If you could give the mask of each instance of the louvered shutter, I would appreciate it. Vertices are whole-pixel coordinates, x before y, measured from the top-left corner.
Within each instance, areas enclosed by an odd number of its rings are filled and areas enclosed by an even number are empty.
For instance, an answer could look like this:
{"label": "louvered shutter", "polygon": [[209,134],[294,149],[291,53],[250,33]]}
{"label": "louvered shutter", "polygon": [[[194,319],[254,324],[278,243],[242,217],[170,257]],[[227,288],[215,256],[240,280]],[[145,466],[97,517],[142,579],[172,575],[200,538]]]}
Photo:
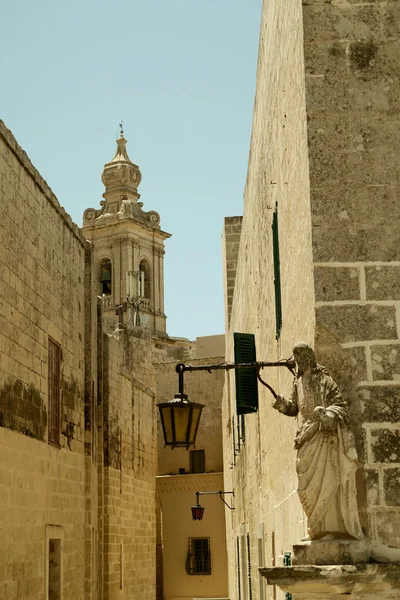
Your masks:
{"label": "louvered shutter", "polygon": [[[240,415],[257,412],[258,408],[258,390],[257,373],[256,369],[246,368],[244,369],[235,369],[236,393],[236,398],[237,414]],[[253,334],[239,333],[234,333],[234,347],[235,363],[251,363],[256,361],[256,356],[255,339]]]}

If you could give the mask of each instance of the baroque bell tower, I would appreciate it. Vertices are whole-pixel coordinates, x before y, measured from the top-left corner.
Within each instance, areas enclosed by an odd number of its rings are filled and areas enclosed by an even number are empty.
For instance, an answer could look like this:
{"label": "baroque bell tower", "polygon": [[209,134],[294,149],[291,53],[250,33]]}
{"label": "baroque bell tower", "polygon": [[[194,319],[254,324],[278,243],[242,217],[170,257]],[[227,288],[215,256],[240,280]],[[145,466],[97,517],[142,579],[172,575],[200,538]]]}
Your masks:
{"label": "baroque bell tower", "polygon": [[124,137],[122,127],[115,156],[104,167],[102,178],[105,189],[100,209],[88,208],[83,215],[83,234],[93,245],[94,261],[97,279],[98,295],[103,296],[103,310],[104,318],[111,326],[116,324],[123,314],[123,321],[130,321],[133,325],[149,328],[156,333],[166,334],[166,317],[164,311],[164,241],[171,236],[160,228],[160,215],[154,211],[145,212],[137,189],[142,177],[138,166],[131,161],[126,150],[127,141]]}

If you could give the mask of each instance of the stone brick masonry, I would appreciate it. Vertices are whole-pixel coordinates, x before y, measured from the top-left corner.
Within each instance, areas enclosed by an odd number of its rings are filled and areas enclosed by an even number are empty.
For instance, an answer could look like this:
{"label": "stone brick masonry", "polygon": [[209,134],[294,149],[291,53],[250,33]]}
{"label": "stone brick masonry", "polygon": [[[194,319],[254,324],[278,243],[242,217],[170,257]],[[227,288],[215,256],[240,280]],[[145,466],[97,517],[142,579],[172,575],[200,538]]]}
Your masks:
{"label": "stone brick masonry", "polygon": [[[315,346],[318,361],[327,367],[349,404],[361,464],[358,485],[358,499],[363,529],[370,539],[400,548],[400,485],[399,352],[400,348],[399,293],[400,259],[398,237],[399,208],[398,195],[399,164],[397,159],[399,92],[399,3],[307,0],[300,2],[263,2],[252,136],[235,281],[226,288],[227,360],[233,360],[233,331],[255,333],[258,360],[273,360],[290,356],[293,344],[303,340]],[[282,566],[282,557],[307,531],[296,493],[293,442],[296,421],[276,418],[269,406],[271,395],[259,386],[260,402],[258,415],[245,415],[245,440],[238,444],[237,432],[243,437],[243,425],[236,420],[234,376],[225,390],[223,419],[225,487],[237,489],[236,510],[228,530],[231,598],[249,599],[250,590],[246,568],[246,537],[249,533],[251,592],[255,596],[280,600],[284,594],[258,580],[257,560],[269,566]],[[274,272],[271,224],[276,205],[278,209],[282,319],[282,330],[275,340]],[[262,375],[281,394],[290,393],[291,376],[271,371]]]}
{"label": "stone brick masonry", "polygon": [[[0,122],[0,508],[0,597],[9,600],[43,600],[51,586],[57,600],[107,600],[138,597],[149,600],[155,596],[155,473],[156,457],[154,341],[149,333],[139,328],[125,328],[109,335],[103,332],[102,301],[96,298],[98,282],[91,248],[5,126]],[[50,337],[61,347],[60,390],[60,445],[48,444],[48,341]],[[48,569],[59,561],[59,568]]]}

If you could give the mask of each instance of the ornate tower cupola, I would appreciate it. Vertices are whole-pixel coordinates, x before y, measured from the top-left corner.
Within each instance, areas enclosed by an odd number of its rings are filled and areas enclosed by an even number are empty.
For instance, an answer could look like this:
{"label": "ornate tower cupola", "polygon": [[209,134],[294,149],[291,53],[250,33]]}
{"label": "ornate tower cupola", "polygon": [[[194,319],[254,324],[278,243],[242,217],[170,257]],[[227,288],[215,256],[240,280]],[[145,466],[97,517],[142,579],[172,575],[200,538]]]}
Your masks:
{"label": "ornate tower cupola", "polygon": [[117,202],[119,197],[123,192],[130,195],[137,201],[141,195],[136,191],[139,185],[142,177],[138,166],[132,163],[127,153],[126,146],[127,142],[123,136],[122,131],[120,137],[117,141],[117,150],[113,159],[105,165],[102,176],[102,181],[106,189],[104,197],[111,202],[116,198]]}
{"label": "ornate tower cupola", "polygon": [[162,334],[166,332],[166,317],[164,313],[164,241],[171,235],[161,230],[159,213],[153,211],[145,212],[137,189],[141,181],[141,173],[138,166],[129,159],[126,147],[127,142],[121,129],[115,156],[104,167],[102,178],[105,189],[100,209],[90,208],[84,211],[82,228],[85,236],[93,245],[98,284],[98,294],[102,296],[105,321],[113,328],[123,312],[125,322],[130,321],[134,326],[147,327]]}

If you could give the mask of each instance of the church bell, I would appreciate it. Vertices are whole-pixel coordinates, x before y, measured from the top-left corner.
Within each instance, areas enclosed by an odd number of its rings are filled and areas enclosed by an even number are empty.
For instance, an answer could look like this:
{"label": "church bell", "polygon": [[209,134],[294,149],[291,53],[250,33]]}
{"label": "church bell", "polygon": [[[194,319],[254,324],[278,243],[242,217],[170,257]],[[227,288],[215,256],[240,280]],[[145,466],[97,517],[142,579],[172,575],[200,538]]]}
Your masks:
{"label": "church bell", "polygon": [[103,269],[103,273],[101,278],[100,281],[102,283],[110,283],[111,281],[111,274],[109,270],[107,269]]}

